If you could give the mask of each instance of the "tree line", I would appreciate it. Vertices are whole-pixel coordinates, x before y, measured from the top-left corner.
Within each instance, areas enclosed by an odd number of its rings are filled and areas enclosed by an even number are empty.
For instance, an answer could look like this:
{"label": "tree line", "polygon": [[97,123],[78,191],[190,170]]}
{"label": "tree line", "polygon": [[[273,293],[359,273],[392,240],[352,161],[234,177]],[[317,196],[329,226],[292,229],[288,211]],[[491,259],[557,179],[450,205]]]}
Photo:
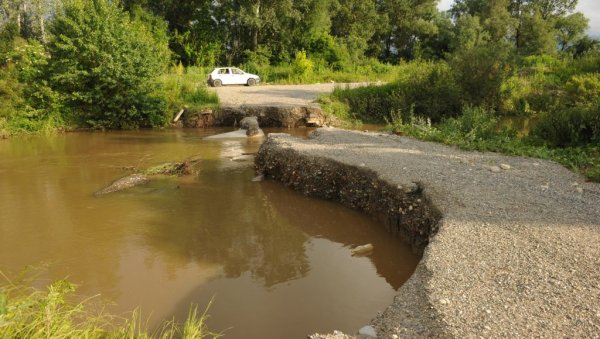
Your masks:
{"label": "tree line", "polygon": [[[502,111],[502,89],[516,81],[513,76],[521,66],[540,56],[556,60],[577,60],[598,52],[598,41],[586,35],[589,20],[581,13],[574,12],[578,0],[456,0],[449,11],[439,11],[435,0],[121,0],[3,0],[0,4],[0,103],[0,131],[50,129],[54,126],[71,125],[104,128],[130,128],[162,126],[168,121],[170,107],[188,100],[214,100],[190,83],[184,85],[166,76],[170,65],[178,65],[189,70],[218,65],[243,65],[251,71],[259,71],[268,80],[308,81],[313,80],[356,80],[355,76],[396,76],[396,66],[418,61],[415,72],[426,73],[434,69],[429,81],[448,89],[461,87],[454,101],[438,105],[442,116],[460,114],[461,106],[467,104]],[[423,66],[423,61],[439,63],[436,67]],[[308,74],[320,74],[321,78],[310,78]]]}
{"label": "tree line", "polygon": [[[544,54],[566,53],[577,56],[597,47],[597,42],[586,35],[588,20],[583,14],[575,11],[578,0],[457,0],[447,12],[437,10],[437,0],[200,0],[178,1],[122,0],[122,8],[132,15],[154,16],[150,23],[162,29],[165,22],[169,38],[169,46],[175,59],[186,65],[206,66],[218,64],[240,64],[252,60],[274,64],[291,61],[299,51],[305,51],[311,59],[322,61],[334,67],[341,67],[348,63],[356,63],[365,58],[375,58],[383,62],[396,63],[402,60],[425,59],[442,59],[453,52],[478,45],[491,43],[522,56]],[[52,21],[69,0],[3,0],[0,10],[0,23],[4,35],[10,34],[40,41],[45,45],[48,41],[47,21]],[[99,0],[87,0],[94,3]]]}

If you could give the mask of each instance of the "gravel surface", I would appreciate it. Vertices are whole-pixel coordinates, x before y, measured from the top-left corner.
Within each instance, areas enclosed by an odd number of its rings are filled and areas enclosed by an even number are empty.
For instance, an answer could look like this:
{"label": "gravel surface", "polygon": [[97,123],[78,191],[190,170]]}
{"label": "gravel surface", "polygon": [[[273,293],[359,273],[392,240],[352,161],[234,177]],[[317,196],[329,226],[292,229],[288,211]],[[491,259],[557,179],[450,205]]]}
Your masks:
{"label": "gravel surface", "polygon": [[[244,86],[226,86],[210,89],[216,92],[219,98],[222,107],[238,107],[244,105],[279,106],[286,106],[290,105],[297,106],[305,106],[316,105],[314,101],[318,98],[319,95],[331,93],[336,85],[333,83],[327,83],[323,84],[301,85],[263,85],[250,87]],[[367,85],[364,83],[353,83],[351,84],[337,84],[337,86],[345,86],[354,87]]]}
{"label": "gravel surface", "polygon": [[438,233],[433,236],[415,273],[399,291],[393,303],[373,320],[379,338],[450,337],[573,337],[600,338],[600,184],[593,183],[555,163],[537,159],[505,156],[493,153],[466,152],[454,148],[392,135],[319,128],[310,139],[297,139],[284,134],[271,135],[261,151],[291,149],[307,159],[323,158],[352,166],[370,168],[383,180],[393,185],[406,186],[418,184],[427,198],[442,214]]}

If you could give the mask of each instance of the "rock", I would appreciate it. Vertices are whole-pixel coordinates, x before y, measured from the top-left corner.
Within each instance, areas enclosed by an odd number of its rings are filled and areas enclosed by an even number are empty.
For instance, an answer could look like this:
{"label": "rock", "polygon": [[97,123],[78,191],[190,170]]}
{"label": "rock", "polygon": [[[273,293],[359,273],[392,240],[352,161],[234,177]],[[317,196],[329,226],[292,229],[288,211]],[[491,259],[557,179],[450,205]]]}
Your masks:
{"label": "rock", "polygon": [[[228,139],[248,138],[247,131],[245,130],[240,129],[240,130],[233,131],[231,132],[214,135],[204,138],[208,140]],[[260,128],[258,134],[251,136],[254,137],[264,137],[264,133]]]}
{"label": "rock", "polygon": [[253,155],[239,155],[241,156],[236,156],[231,159],[233,161],[239,162],[246,161],[251,161],[255,158],[254,157]]}
{"label": "rock", "polygon": [[441,298],[439,302],[444,305],[448,304],[450,303],[449,299],[445,298],[442,299]]}
{"label": "rock", "polygon": [[241,129],[246,131],[246,136],[250,137],[258,135],[260,132],[259,125],[257,117],[253,116],[249,116],[244,118],[240,121],[240,127]]}
{"label": "rock", "polygon": [[219,125],[232,126],[235,120],[240,120],[247,116],[256,116],[260,125],[264,127],[280,127],[293,128],[303,126],[321,126],[330,122],[333,117],[326,117],[318,106],[274,105],[269,105],[265,106],[259,105],[243,105],[239,107],[222,107],[219,112]]}
{"label": "rock", "polygon": [[198,171],[199,159],[193,159],[191,160],[187,160],[182,162],[166,163],[148,168],[142,172],[147,175],[166,175],[179,176],[188,175],[194,173]]}
{"label": "rock", "polygon": [[352,255],[365,255],[373,251],[374,248],[372,244],[369,243],[364,245],[358,246],[351,250]]}
{"label": "rock", "polygon": [[500,164],[499,167],[504,170],[510,170],[511,168],[511,166],[507,164]]}
{"label": "rock", "polygon": [[95,196],[99,196],[127,189],[136,186],[144,184],[148,182],[149,180],[147,176],[142,174],[132,174],[125,177],[119,179],[115,181],[108,186],[94,193]]}
{"label": "rock", "polygon": [[369,338],[377,338],[377,334],[376,331],[372,326],[368,325],[361,328],[358,333]]}
{"label": "rock", "polygon": [[497,166],[493,166],[489,167],[489,170],[494,173],[498,173],[501,172],[501,168]]}
{"label": "rock", "polygon": [[583,193],[584,192],[583,188],[579,187],[577,187],[576,190],[578,193]]}
{"label": "rock", "polygon": [[252,182],[262,182],[264,180],[264,176],[265,175],[261,174],[257,176],[252,179]]}

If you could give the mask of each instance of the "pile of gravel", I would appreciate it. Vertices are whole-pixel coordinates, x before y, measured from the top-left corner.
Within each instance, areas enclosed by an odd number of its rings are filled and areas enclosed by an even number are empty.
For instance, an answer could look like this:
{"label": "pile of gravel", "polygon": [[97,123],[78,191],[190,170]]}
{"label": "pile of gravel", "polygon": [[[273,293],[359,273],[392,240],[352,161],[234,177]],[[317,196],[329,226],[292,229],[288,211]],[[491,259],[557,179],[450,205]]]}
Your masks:
{"label": "pile of gravel", "polygon": [[[379,338],[417,337],[598,337],[600,333],[600,184],[586,182],[584,178],[553,162],[530,158],[505,156],[493,153],[466,152],[454,148],[392,135],[319,128],[310,139],[297,139],[285,134],[271,134],[262,147],[257,158],[257,167],[268,179],[274,168],[287,166],[285,160],[291,154],[309,165],[310,171],[319,171],[315,166],[332,162],[345,166],[370,170],[381,181],[396,187],[418,186],[422,196],[440,215],[420,263],[411,279],[400,289],[392,304],[372,321]],[[285,184],[290,184],[290,177],[279,177]]]}

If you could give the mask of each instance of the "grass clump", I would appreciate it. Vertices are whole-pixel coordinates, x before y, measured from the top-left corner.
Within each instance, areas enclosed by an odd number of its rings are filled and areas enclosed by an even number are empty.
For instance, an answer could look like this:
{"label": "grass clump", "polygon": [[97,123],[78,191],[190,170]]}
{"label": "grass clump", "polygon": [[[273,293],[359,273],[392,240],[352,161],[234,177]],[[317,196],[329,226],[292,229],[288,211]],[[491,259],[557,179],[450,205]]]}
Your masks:
{"label": "grass clump", "polygon": [[415,116],[413,112],[409,113],[409,120],[403,120],[399,114],[388,124],[388,129],[396,133],[417,138],[422,140],[438,142],[459,147],[468,150],[488,151],[497,152],[518,156],[526,156],[557,161],[568,168],[581,173],[591,180],[600,182],[600,143],[572,143],[564,147],[557,147],[539,136],[545,132],[535,132],[530,135],[520,137],[515,129],[507,127],[499,127],[498,120],[494,112],[478,107],[467,107],[459,117],[446,119],[436,125],[432,125],[430,120],[424,117]]}
{"label": "grass clump", "polygon": [[208,108],[215,109],[219,107],[219,102],[216,93],[208,90],[206,82],[206,76],[207,70],[203,68],[195,67],[184,68],[181,64],[171,67],[168,74],[163,75],[160,79],[163,93],[167,100],[168,111],[174,114],[181,109],[185,107],[190,111],[195,112]]}
{"label": "grass clump", "polygon": [[72,302],[76,286],[65,280],[60,280],[51,284],[43,291],[28,287],[22,282],[14,283],[0,272],[5,281],[0,287],[0,338],[91,338],[159,338],[163,339],[174,338],[200,339],[205,338],[218,338],[223,335],[208,330],[206,323],[208,316],[206,309],[201,315],[196,305],[191,307],[187,320],[182,325],[172,321],[164,323],[157,331],[149,332],[142,324],[141,317],[137,311],[133,313],[130,319],[124,319],[102,313],[89,306],[89,299],[79,303]]}

